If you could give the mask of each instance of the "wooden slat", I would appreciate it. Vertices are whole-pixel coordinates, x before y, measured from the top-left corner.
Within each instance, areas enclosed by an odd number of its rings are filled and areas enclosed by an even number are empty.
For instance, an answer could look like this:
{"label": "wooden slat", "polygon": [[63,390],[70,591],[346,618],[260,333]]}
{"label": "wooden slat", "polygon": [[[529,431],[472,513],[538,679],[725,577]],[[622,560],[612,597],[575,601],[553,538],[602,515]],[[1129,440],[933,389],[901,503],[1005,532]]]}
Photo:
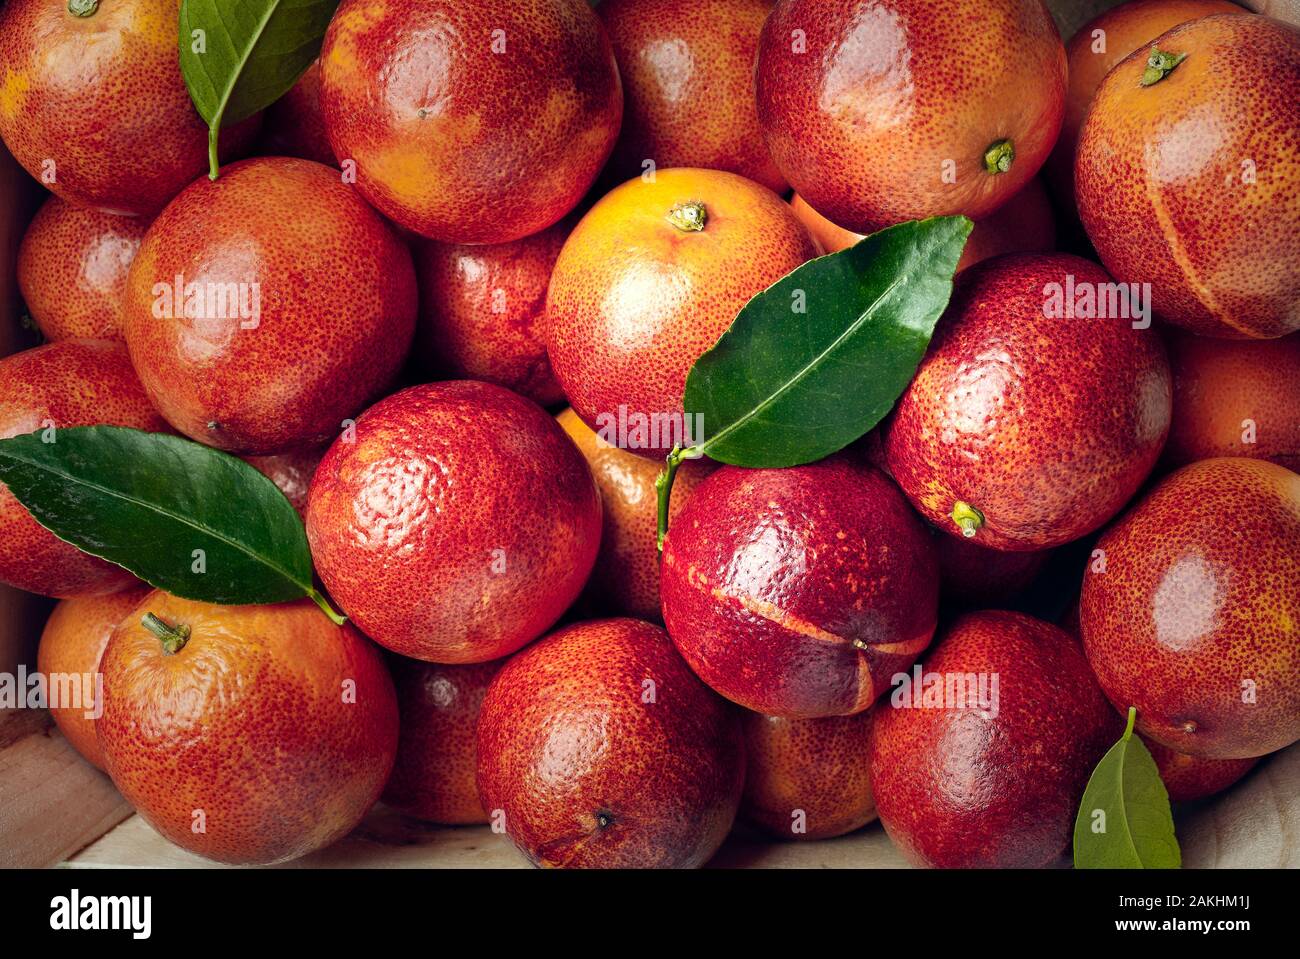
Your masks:
{"label": "wooden slat", "polygon": [[[380,806],[351,836],[331,847],[278,868],[524,868],[529,865],[505,837],[493,833],[486,827],[444,828],[417,823]],[[856,867],[894,868],[907,866],[877,824],[849,836],[821,842],[772,843],[742,831],[731,837],[710,865],[716,868],[801,868]],[[136,867],[202,868],[218,866],[170,844],[138,816],[133,816],[102,838],[73,857],[66,865],[75,868]]]}
{"label": "wooden slat", "polygon": [[0,748],[0,868],[52,866],[59,863],[119,824],[132,812],[107,777],[83,760],[52,725]]}

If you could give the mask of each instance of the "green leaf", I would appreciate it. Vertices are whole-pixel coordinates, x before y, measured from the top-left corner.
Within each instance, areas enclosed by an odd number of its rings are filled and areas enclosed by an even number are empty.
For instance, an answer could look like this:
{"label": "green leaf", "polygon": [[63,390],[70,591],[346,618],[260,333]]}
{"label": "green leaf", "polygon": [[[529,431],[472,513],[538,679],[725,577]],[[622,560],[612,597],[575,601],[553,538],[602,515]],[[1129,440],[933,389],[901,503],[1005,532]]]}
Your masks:
{"label": "green leaf", "polygon": [[1075,868],[1158,869],[1176,869],[1181,867],[1181,852],[1176,839],[1168,794],[1154,760],[1141,740],[1133,735],[1136,710],[1130,707],[1126,730],[1120,741],[1107,752],[1095,769],[1085,790],[1076,821],[1073,844]]}
{"label": "green leaf", "polygon": [[218,168],[216,145],[221,126],[239,122],[266,108],[287,92],[318,56],[327,27],[340,0],[183,0],[179,18],[180,68],[194,105],[209,127],[210,176],[215,180]]}
{"label": "green leaf", "polygon": [[864,435],[884,417],[913,377],[951,295],[953,276],[972,225],[966,217],[940,217],[894,226],[865,238],[852,248],[808,262],[749,301],[717,344],[694,364],[686,384],[684,408],[701,422],[705,437],[691,451],[728,464],[750,467],[790,467],[822,459]]}
{"label": "green leaf", "polygon": [[0,441],[0,478],[43,527],[82,550],[121,566],[152,585],[182,597],[221,604],[275,603],[309,596],[337,622],[342,622],[314,588],[310,553],[303,525],[296,511],[272,481],[248,464],[227,454],[178,437],[118,427],[93,426],[27,434]]}

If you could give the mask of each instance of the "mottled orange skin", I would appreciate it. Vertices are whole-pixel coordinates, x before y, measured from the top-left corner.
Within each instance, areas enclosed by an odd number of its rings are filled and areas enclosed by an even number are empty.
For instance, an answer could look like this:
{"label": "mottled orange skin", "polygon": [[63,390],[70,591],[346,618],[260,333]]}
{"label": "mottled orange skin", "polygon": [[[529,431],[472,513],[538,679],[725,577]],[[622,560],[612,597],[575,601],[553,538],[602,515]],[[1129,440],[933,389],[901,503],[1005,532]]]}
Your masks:
{"label": "mottled orange skin", "polygon": [[[869,226],[949,213],[984,218],[1026,186],[1047,158],[1060,126],[1066,87],[1066,54],[1053,21],[1040,0],[995,0],[974,4],[967,0],[780,0],[763,30],[756,73],[759,120],[774,161],[798,193],[823,216],[856,232],[869,232]],[[988,173],[984,157],[990,146],[1007,138],[1014,144],[1015,158],[1006,172]]]}
{"label": "mottled orange skin", "polygon": [[942,600],[964,606],[989,608],[1006,604],[1030,586],[1051,556],[1051,550],[1016,552],[988,548],[972,540],[940,534],[935,538],[940,574],[940,595]]}
{"label": "mottled orange skin", "polygon": [[[177,29],[181,0],[105,0],[91,17],[74,17],[63,0],[10,0],[0,8],[0,137],[30,174],[66,201],[111,212],[139,215],[154,215],[186,185],[208,169],[208,129],[193,106],[180,71]],[[225,159],[244,152],[256,135],[261,117],[254,117],[221,132],[221,154]]]}
{"label": "mottled orange skin", "polygon": [[[715,344],[748,300],[820,252],[808,231],[773,192],[734,174],[709,169],[659,170],[653,183],[636,178],[610,192],[579,222],[560,253],[549,287],[545,333],[552,367],[575,412],[594,430],[614,422],[622,404],[630,415],[681,417],[686,377],[695,361]],[[707,217],[703,231],[684,231],[666,218],[676,206],[693,202],[702,203]],[[639,454],[661,459],[673,445],[661,435],[658,443],[635,449]]]}
{"label": "mottled orange skin", "polygon": [[[997,707],[986,716],[977,703],[945,699],[939,708],[895,705],[892,695],[874,710],[870,770],[880,818],[893,843],[914,865],[941,868],[1040,868],[1057,863],[1069,843],[1082,794],[1096,764],[1122,733],[1123,723],[1102,694],[1077,644],[1063,629],[1019,613],[990,611],[968,614],[955,621],[925,660],[924,671],[948,678],[967,674],[986,675],[986,694],[991,693],[992,676],[998,676]],[[899,687],[899,700],[913,704],[913,691]]]}
{"label": "mottled orange skin", "polygon": [[328,136],[320,103],[320,61],[314,61],[293,86],[265,111],[262,136],[258,152],[267,155],[281,155],[301,158],[332,166],[338,166]]}
{"label": "mottled orange skin", "polygon": [[[142,585],[119,593],[63,600],[55,606],[42,632],[37,658],[37,670],[49,679],[54,674],[63,674],[68,678],[93,676],[99,672],[100,659],[114,629],[152,590]],[[49,705],[49,713],[67,740],[86,760],[99,769],[104,769],[104,758],[95,730],[96,696],[93,686],[87,687],[82,680],[74,680],[83,699]]]}
{"label": "mottled orange skin", "polygon": [[[122,316],[123,331],[134,364],[154,404],[179,431],[196,440],[234,453],[267,454],[322,444],[340,433],[344,423],[390,386],[405,358],[414,334],[417,291],[411,256],[397,235],[331,168],[294,158],[257,158],[226,167],[217,181],[197,180],[160,214],[145,237],[130,271]],[[244,305],[252,306],[252,290],[259,290],[260,317],[246,319],[229,304],[221,317],[189,317],[173,302],[173,316],[154,314],[160,299],[156,284],[173,287],[177,275],[202,290],[243,283]]]}
{"label": "mottled orange skin", "polygon": [[[1245,12],[1243,8],[1226,0],[1131,0],[1103,12],[1078,29],[1067,45],[1068,79],[1064,118],[1060,135],[1045,167],[1045,171],[1057,200],[1068,209],[1075,210],[1074,160],[1080,131],[1094,96],[1108,72],[1129,54],[1142,50],[1149,55],[1151,43],[1163,33],[1184,22],[1216,14]],[[1100,30],[1105,37],[1094,36]]]}
{"label": "mottled orange skin", "polygon": [[626,117],[608,171],[620,181],[643,174],[645,160],[652,160],[656,168],[691,167],[718,169],[739,174],[782,194],[789,186],[773,162],[762,139],[753,92],[753,74],[761,28],[773,6],[772,0],[606,0],[597,8],[613,47],[624,89]]}
{"label": "mottled orange skin", "polygon": [[[654,485],[663,465],[603,442],[570,408],[556,418],[588,462],[600,492],[603,509],[603,526],[600,551],[587,591],[594,605],[605,611],[657,622],[661,615],[659,556],[657,545],[657,492]],[[678,517],[698,485],[717,467],[707,460],[687,460],[679,467],[671,494],[669,513],[670,525]]]}
{"label": "mottled orange skin", "polygon": [[[153,432],[171,432],[167,424],[150,403],[120,342],[71,339],[31,349],[0,360],[0,439],[47,429],[97,425],[128,427]],[[0,482],[0,581],[30,592],[64,599],[117,592],[138,582],[122,568],[78,550],[41,526]]]}
{"label": "mottled orange skin", "polygon": [[416,354],[438,379],[480,379],[508,388],[548,407],[563,401],[564,395],[552,374],[541,329],[550,275],[573,223],[566,220],[539,233],[508,243],[484,245],[453,245],[425,239],[414,244],[413,251],[419,285],[420,310],[417,325]]}
{"label": "mottled orange skin", "polygon": [[272,480],[301,516],[305,516],[310,485],[316,469],[325,452],[323,447],[264,456],[246,456],[240,457]]}
{"label": "mottled orange skin", "polygon": [[880,471],[838,457],[789,469],[752,470],[724,466],[701,483],[666,538],[661,566],[663,618],[675,644],[698,675],[720,694],[753,711],[790,718],[811,718],[862,713],[888,687],[891,675],[908,668],[931,641],[937,618],[938,570],[931,538],[893,484]]}
{"label": "mottled orange skin", "polygon": [[[309,600],[271,606],[213,606],[154,591],[116,629],[102,657],[105,705],[96,727],[109,773],[123,797],[165,838],[191,852],[224,863],[266,864],[294,859],[331,844],[351,831],[377,800],[393,764],[398,738],[398,710],[393,685],[380,652],[350,625],[336,626]],[[178,653],[166,654],[160,639],[140,623],[150,611],[170,626],[189,625],[192,634]]]}
{"label": "mottled orange skin", "polygon": [[[1050,202],[1040,179],[1035,177],[1018,193],[997,210],[975,224],[957,266],[958,272],[992,257],[1015,252],[1048,252],[1056,249],[1056,234],[1055,221]],[[855,245],[867,234],[847,230],[832,223],[811,207],[797,194],[793,194],[790,203],[795,215],[804,223],[825,251],[830,254]],[[869,228],[868,233],[884,228],[890,224],[879,224]]]}
{"label": "mottled orange skin", "polygon": [[476,778],[477,763],[476,732],[480,708],[489,683],[506,661],[502,660],[470,665],[438,665],[392,656],[389,661],[398,695],[401,728],[395,765],[382,797],[386,804],[404,813],[426,821],[450,825],[480,824],[489,821],[477,793]]}
{"label": "mottled orange skin", "polygon": [[1099,680],[1117,709],[1137,708],[1136,728],[1144,739],[1185,754],[1214,759],[1240,759],[1265,755],[1300,739],[1300,549],[1300,475],[1272,463],[1239,457],[1199,461],[1172,474],[1104,534],[1098,543],[1106,564],[1089,564],[1079,607],[1084,648]]}
{"label": "mottled orange skin", "polygon": [[737,712],[708,689],[687,667],[662,629],[635,619],[586,621],[560,630],[511,659],[494,679],[483,702],[478,729],[478,788],[486,811],[502,823],[513,842],[535,865],[571,868],[693,868],[707,863],[730,831],[740,800],[745,770],[744,741]]}
{"label": "mottled orange skin", "polygon": [[869,748],[873,713],[869,711],[852,716],[809,719],[791,719],[746,712],[743,717],[748,765],[740,815],[777,838],[799,840],[825,839],[851,832],[877,819],[869,772]]}
{"label": "mottled orange skin", "polygon": [[1292,134],[1300,123],[1300,28],[1255,15],[1217,15],[1182,24],[1159,38],[1161,51],[1188,54],[1187,59],[1152,87],[1139,85],[1150,50],[1137,50],[1113,69],[1099,88],[1081,133],[1076,159],[1076,193],[1081,219],[1104,264],[1120,281],[1152,283],[1155,312],[1168,322],[1202,335],[1230,338],[1274,338],[1300,329],[1300,140]]}
{"label": "mottled orange skin", "polygon": [[1300,334],[1269,341],[1222,341],[1172,333],[1166,337],[1173,376],[1173,417],[1164,459],[1176,467],[1201,459],[1225,456],[1239,456],[1266,459],[1300,473]]}
{"label": "mottled orange skin", "polygon": [[600,548],[601,500],[587,464],[557,423],[536,404],[495,385],[474,381],[456,381],[412,387],[377,403],[357,420],[354,437],[342,436],[330,448],[318,468],[310,489],[306,528],[316,569],[332,596],[369,637],[403,656],[443,663],[484,662],[510,654],[547,631],[580,593]]}
{"label": "mottled orange skin", "polygon": [[963,533],[951,515],[957,502],[968,504],[984,514],[974,542],[997,550],[1032,551],[1063,544],[1097,529],[1122,508],[1153,469],[1169,428],[1171,397],[1170,373],[1163,345],[1155,329],[1134,329],[1129,318],[1050,318],[1044,315],[1047,284],[1062,284],[1072,274],[1078,286],[1112,282],[1097,265],[1067,254],[1016,254],[987,261],[964,273],[915,378],[896,406],[883,439],[889,469],[914,506],[937,527],[956,537]]}
{"label": "mottled orange skin", "polygon": [[501,243],[522,238],[552,225],[574,208],[594,181],[614,146],[622,116],[622,91],[612,50],[598,18],[584,0],[519,0],[506,4],[484,0],[344,0],[331,22],[321,54],[321,102],[334,152],[342,163],[354,159],[360,192],[391,220],[423,236],[449,243]]}
{"label": "mottled orange skin", "polygon": [[17,270],[19,288],[30,313],[47,342],[73,338],[121,339],[119,317],[129,269],[149,224],[148,219],[111,214],[72,205],[53,195],[45,202],[30,225],[19,248]]}
{"label": "mottled orange skin", "polygon": [[1144,741],[1155,762],[1172,802],[1188,802],[1208,797],[1224,790],[1244,777],[1258,763],[1258,758],[1236,759],[1209,759],[1181,754],[1152,741]]}

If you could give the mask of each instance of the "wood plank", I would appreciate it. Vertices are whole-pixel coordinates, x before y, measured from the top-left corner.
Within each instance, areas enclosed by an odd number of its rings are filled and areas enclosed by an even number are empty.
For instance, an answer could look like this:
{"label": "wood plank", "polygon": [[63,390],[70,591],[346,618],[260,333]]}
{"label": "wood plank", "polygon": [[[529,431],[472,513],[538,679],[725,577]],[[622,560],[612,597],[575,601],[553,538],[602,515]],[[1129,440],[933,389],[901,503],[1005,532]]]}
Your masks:
{"label": "wood plank", "polygon": [[129,805],[123,800],[107,777],[82,759],[53,726],[0,748],[0,869],[54,866],[104,834],[132,813]]}
{"label": "wood plank", "polygon": [[[504,836],[493,834],[488,827],[440,827],[416,822],[379,806],[352,835],[329,848],[275,868],[527,868],[529,864]],[[773,843],[741,829],[732,836],[710,865],[714,868],[817,868],[850,867],[898,868],[907,866],[877,824],[851,835],[828,841]],[[139,816],[134,816],[72,858],[66,865],[73,868],[138,867],[225,868],[169,844]]]}

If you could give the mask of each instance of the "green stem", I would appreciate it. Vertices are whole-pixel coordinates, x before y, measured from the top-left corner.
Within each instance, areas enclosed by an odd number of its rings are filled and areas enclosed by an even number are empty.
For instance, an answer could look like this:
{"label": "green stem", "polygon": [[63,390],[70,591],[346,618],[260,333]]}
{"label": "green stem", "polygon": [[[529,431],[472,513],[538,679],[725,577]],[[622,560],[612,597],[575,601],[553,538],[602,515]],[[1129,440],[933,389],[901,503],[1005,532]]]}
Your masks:
{"label": "green stem", "polygon": [[93,15],[97,12],[99,4],[99,0],[69,0],[67,7],[69,13],[76,17],[83,18],[89,17]]}
{"label": "green stem", "polygon": [[979,510],[967,503],[959,501],[954,506],[951,515],[952,520],[960,529],[964,538],[974,538],[979,530],[986,520]]}
{"label": "green stem", "polygon": [[708,220],[708,214],[705,205],[698,201],[690,201],[675,205],[667,215],[668,221],[683,232],[699,232],[704,230]]}
{"label": "green stem", "polygon": [[191,634],[191,628],[187,625],[181,624],[174,627],[168,624],[150,611],[142,618],[142,625],[160,640],[166,655],[173,655],[180,651],[187,643]]}
{"label": "green stem", "polygon": [[1135,727],[1136,707],[1130,707],[1128,713],[1126,729],[1122,737],[1122,741],[1126,741],[1130,739],[1133,733]]}
{"label": "green stem", "polygon": [[209,161],[210,165],[209,178],[213,181],[217,180],[219,173],[218,143],[220,126],[218,121],[214,121],[209,127]]}
{"label": "green stem", "polygon": [[1160,82],[1180,64],[1186,59],[1188,53],[1174,54],[1166,53],[1159,50],[1158,46],[1153,45],[1148,59],[1146,68],[1140,81],[1141,86],[1148,87]]}
{"label": "green stem", "polygon": [[328,601],[319,591],[314,588],[309,588],[306,595],[313,600],[327,617],[337,626],[341,626],[347,621],[346,617],[335,611]]}
{"label": "green stem", "polygon": [[657,494],[657,549],[661,553],[668,530],[669,510],[672,487],[679,467],[687,452],[680,445],[676,445],[667,457],[664,470],[657,477],[655,483]]}
{"label": "green stem", "polygon": [[1015,158],[1015,151],[1013,142],[1009,139],[1001,139],[991,144],[984,153],[984,163],[987,172],[991,174],[1005,173],[1009,171]]}

